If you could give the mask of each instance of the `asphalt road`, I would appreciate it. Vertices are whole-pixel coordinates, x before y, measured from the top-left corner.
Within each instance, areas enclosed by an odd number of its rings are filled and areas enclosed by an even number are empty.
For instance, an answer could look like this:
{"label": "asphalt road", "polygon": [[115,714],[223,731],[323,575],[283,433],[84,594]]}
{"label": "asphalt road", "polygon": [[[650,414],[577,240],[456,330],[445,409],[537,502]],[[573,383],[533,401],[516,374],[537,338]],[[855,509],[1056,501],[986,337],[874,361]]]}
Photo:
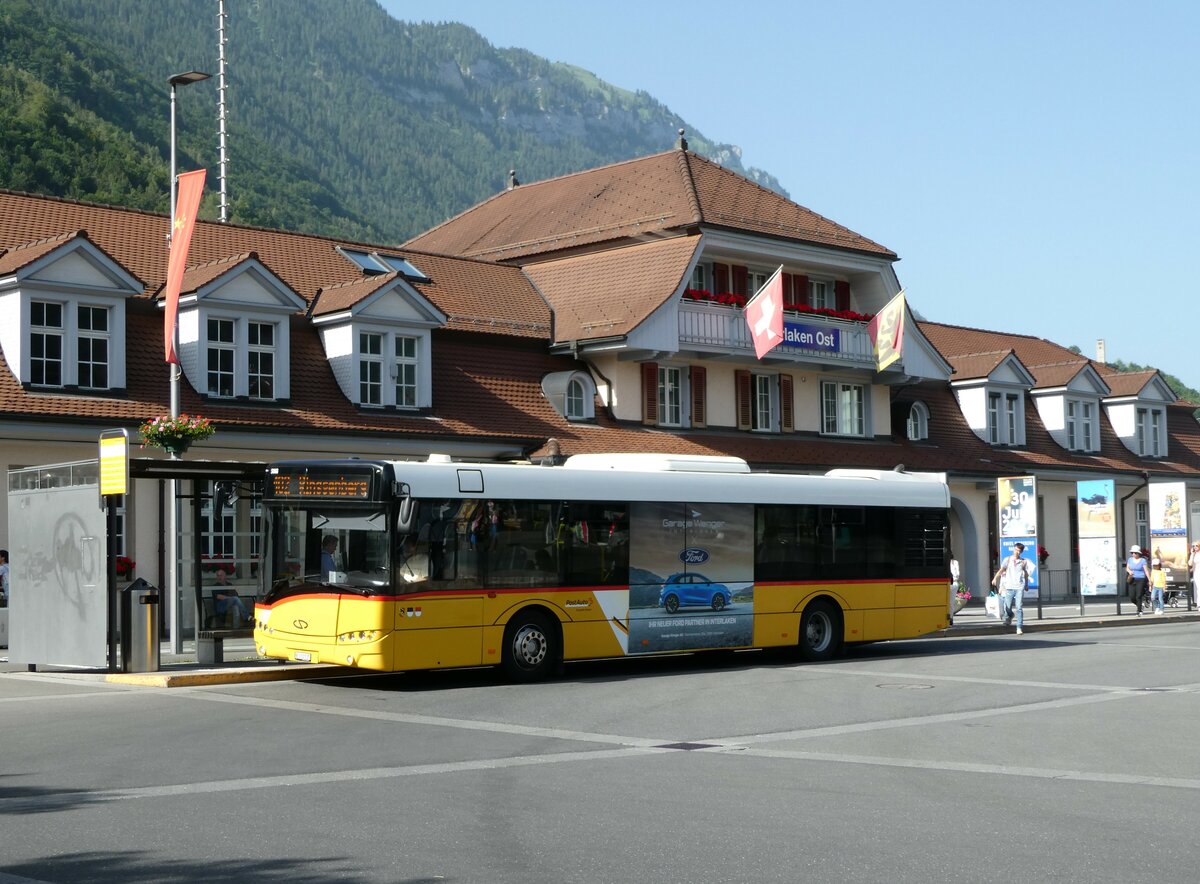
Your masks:
{"label": "asphalt road", "polygon": [[1166,622],[1137,628],[924,640],[873,645],[824,666],[758,653],[576,665],[554,683],[516,687],[480,671],[166,689],[108,685],[93,679],[20,672],[0,673],[0,881],[554,882],[987,881],[1193,881],[1200,849],[1200,624]]}

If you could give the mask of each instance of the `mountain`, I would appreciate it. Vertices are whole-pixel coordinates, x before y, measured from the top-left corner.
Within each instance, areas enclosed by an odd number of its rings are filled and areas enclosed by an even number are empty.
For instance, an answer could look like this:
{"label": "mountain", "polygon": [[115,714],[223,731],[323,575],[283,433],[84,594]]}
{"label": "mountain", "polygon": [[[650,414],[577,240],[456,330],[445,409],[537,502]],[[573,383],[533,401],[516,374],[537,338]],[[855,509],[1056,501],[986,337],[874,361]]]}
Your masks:
{"label": "mountain", "polygon": [[[505,188],[510,168],[524,180],[538,180],[668,149],[683,128],[693,149],[787,196],[772,175],[742,166],[738,147],[709,141],[647,93],[622,90],[577,67],[548,61],[521,49],[496,49],[473,30],[460,24],[405,23],[392,19],[374,0],[232,0],[226,2],[229,220],[381,242],[401,242]],[[204,0],[0,0],[0,135],[7,147],[0,164],[0,186],[166,212],[169,151],[168,76],[186,70],[218,71],[217,3]],[[178,89],[179,170],[203,166],[209,170],[204,216],[216,217],[218,178],[216,77]]]}

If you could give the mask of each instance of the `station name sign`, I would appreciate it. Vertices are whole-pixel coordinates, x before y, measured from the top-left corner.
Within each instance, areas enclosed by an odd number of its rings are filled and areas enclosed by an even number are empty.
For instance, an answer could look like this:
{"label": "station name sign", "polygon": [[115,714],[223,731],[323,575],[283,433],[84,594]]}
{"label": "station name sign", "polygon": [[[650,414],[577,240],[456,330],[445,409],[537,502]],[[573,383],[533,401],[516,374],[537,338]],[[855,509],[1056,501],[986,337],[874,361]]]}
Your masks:
{"label": "station name sign", "polygon": [[796,323],[784,322],[784,345],[808,349],[835,352],[840,352],[840,329]]}
{"label": "station name sign", "polygon": [[269,494],[275,498],[340,499],[362,500],[370,498],[371,476],[367,475],[359,476],[339,474],[308,474],[276,474],[270,477]]}

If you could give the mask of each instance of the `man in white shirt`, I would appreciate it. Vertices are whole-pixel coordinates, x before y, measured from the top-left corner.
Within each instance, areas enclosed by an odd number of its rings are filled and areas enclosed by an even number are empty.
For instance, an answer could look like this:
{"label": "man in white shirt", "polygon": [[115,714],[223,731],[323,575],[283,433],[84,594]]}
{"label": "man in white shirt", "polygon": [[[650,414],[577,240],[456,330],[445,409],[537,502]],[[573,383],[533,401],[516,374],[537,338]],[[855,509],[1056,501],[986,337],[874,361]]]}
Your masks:
{"label": "man in white shirt", "polygon": [[0,548],[0,602],[7,605],[9,594],[9,578],[10,568],[8,560],[8,551]]}
{"label": "man in white shirt", "polygon": [[1018,542],[1014,544],[1012,554],[1004,560],[1000,567],[1001,609],[1005,625],[1011,625],[1013,618],[1015,605],[1016,627],[1016,634],[1023,634],[1023,595],[1031,577],[1032,563],[1022,557],[1025,546]]}

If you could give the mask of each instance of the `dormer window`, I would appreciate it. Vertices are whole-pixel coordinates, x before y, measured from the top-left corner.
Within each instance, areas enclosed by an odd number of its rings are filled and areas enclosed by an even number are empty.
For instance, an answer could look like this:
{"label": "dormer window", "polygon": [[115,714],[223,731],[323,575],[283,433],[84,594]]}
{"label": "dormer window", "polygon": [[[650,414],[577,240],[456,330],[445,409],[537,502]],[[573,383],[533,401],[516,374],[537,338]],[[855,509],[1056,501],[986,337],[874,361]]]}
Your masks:
{"label": "dormer window", "polygon": [[251,399],[260,399],[269,400],[274,398],[275,380],[275,326],[270,323],[253,321],[248,323],[248,343],[249,395]]}
{"label": "dormer window", "polygon": [[993,445],[1016,446],[1023,442],[1023,410],[1021,406],[1021,397],[1015,392],[988,392],[988,439]]}
{"label": "dormer window", "polygon": [[927,439],[929,434],[929,411],[923,402],[912,402],[907,421],[906,432],[907,438],[911,441],[919,441]]}
{"label": "dormer window", "polygon": [[405,409],[419,408],[422,385],[419,338],[404,333],[380,330],[363,330],[358,333],[358,400],[360,405],[368,407],[393,407]]}
{"label": "dormer window", "polygon": [[[110,389],[110,346],[111,307],[83,304],[66,304],[54,301],[30,301],[29,365],[31,386],[56,387],[75,386],[82,390],[96,391]],[[72,351],[76,355],[73,361],[68,356]]]}
{"label": "dormer window", "polygon": [[234,370],[235,354],[234,321],[230,319],[209,318],[207,325],[208,344],[207,351],[207,391],[210,396],[229,398],[234,396]]}
{"label": "dormer window", "polygon": [[1093,402],[1079,399],[1067,399],[1065,419],[1068,450],[1090,452],[1098,449],[1096,442],[1098,435],[1096,421],[1097,408]]}
{"label": "dormer window", "polygon": [[594,401],[596,390],[593,380],[586,372],[580,371],[554,372],[544,377],[541,385],[543,394],[558,413],[570,421],[594,420]]}
{"label": "dormer window", "polygon": [[1166,437],[1165,426],[1165,413],[1162,408],[1146,407],[1138,407],[1136,413],[1136,430],[1137,452],[1142,457],[1160,457],[1166,454],[1164,441]]}

